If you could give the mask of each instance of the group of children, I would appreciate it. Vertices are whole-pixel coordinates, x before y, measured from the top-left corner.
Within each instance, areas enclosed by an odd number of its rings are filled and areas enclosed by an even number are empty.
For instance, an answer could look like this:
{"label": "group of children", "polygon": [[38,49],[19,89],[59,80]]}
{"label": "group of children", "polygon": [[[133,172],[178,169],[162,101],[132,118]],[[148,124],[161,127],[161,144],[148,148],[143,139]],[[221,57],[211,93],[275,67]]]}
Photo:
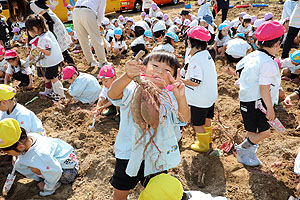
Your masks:
{"label": "group of children", "polygon": [[[0,86],[0,109],[3,113],[0,117],[0,149],[9,155],[18,157],[14,167],[22,174],[39,182],[40,196],[52,195],[61,183],[72,183],[78,172],[78,162],[74,149],[62,140],[47,137],[40,121],[35,114],[16,102],[15,98],[16,90],[7,84],[14,79],[21,81],[19,85],[31,90],[35,72],[45,80],[45,91],[40,93],[61,103],[65,98],[65,89],[75,99],[84,104],[97,104],[93,113],[98,114],[111,111],[120,113],[120,125],[115,144],[116,166],[110,182],[114,189],[113,199],[118,200],[126,200],[130,191],[140,182],[145,188],[139,199],[160,199],[152,196],[155,192],[151,183],[166,175],[168,170],[177,166],[181,161],[178,142],[180,138],[180,127],[189,123],[193,126],[196,138],[190,149],[199,152],[208,152],[212,150],[212,120],[214,116],[214,107],[218,97],[217,74],[214,59],[225,55],[229,62],[237,63],[236,72],[238,76],[240,107],[247,135],[241,144],[236,144],[237,161],[248,166],[257,166],[262,164],[256,155],[258,144],[270,135],[270,126],[268,122],[275,119],[274,105],[283,100],[279,98],[281,78],[280,66],[284,78],[299,77],[300,50],[293,52],[288,59],[280,61],[274,59],[280,48],[286,32],[285,24],[288,20],[280,22],[273,20],[273,13],[266,13],[264,19],[258,19],[243,12],[233,21],[226,20],[217,27],[210,13],[205,11],[206,1],[202,1],[197,17],[184,10],[172,21],[167,14],[163,14],[155,3],[151,4],[149,14],[142,12],[141,20],[136,22],[132,18],[120,17],[111,21],[105,17],[101,27],[107,54],[111,53],[117,56],[124,55],[131,49],[135,55],[142,51],[146,53],[141,62],[136,60],[128,60],[125,65],[125,73],[118,77],[113,66],[107,64],[101,68],[98,76],[103,84],[102,89],[97,79],[90,74],[79,72],[75,66],[64,67],[59,75],[63,56],[55,37],[48,29],[42,16],[38,15],[30,15],[25,22],[26,29],[33,40],[30,41],[30,55],[23,61],[15,51],[0,45],[0,75],[5,83]],[[168,102],[162,95],[161,100],[166,108],[162,111],[155,138],[151,137],[154,133],[152,129],[145,134],[134,121],[131,106],[132,99],[136,92],[137,84],[133,81],[136,76],[149,80],[160,90],[164,90],[170,98]],[[188,195],[180,189],[166,197],[166,192],[157,193],[161,199],[189,199]],[[186,44],[186,53],[183,57],[176,52],[176,43],[181,41]],[[80,48],[76,33],[68,27],[69,33],[76,48]],[[70,85],[69,89],[64,88],[61,81],[67,81]],[[184,67],[180,69],[179,58],[184,58]],[[128,47],[125,41],[129,39],[133,39]],[[267,110],[265,115],[261,110],[261,106]]]}

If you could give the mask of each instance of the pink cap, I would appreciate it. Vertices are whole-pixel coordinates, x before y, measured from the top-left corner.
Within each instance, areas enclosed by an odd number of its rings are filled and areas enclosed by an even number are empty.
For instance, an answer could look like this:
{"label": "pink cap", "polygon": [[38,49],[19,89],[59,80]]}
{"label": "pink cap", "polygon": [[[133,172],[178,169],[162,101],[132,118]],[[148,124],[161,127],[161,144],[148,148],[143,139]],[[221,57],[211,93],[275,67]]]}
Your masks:
{"label": "pink cap", "polygon": [[8,59],[19,57],[18,56],[18,55],[16,51],[17,50],[12,49],[11,50],[7,50],[5,53],[5,57],[3,58]]}
{"label": "pink cap", "polygon": [[73,66],[69,66],[65,67],[62,71],[62,79],[65,80],[69,79],[75,74],[76,70]]}
{"label": "pink cap", "polygon": [[151,6],[153,10],[156,10],[158,7],[156,3],[152,3]]}
{"label": "pink cap", "polygon": [[0,56],[3,56],[5,53],[5,49],[1,44],[0,46]]}
{"label": "pink cap", "polygon": [[98,77],[102,79],[105,79],[114,77],[116,74],[116,72],[113,66],[109,65],[104,65],[100,70]]}
{"label": "pink cap", "polygon": [[272,40],[276,38],[280,37],[285,33],[285,29],[283,25],[282,26],[279,22],[273,21],[267,21],[263,23],[258,27],[258,28],[255,33],[255,37],[256,37],[258,41],[267,41]]}
{"label": "pink cap", "polygon": [[194,39],[200,40],[208,42],[211,38],[210,32],[208,30],[201,26],[194,26],[190,28],[189,28],[187,32],[188,36]]}

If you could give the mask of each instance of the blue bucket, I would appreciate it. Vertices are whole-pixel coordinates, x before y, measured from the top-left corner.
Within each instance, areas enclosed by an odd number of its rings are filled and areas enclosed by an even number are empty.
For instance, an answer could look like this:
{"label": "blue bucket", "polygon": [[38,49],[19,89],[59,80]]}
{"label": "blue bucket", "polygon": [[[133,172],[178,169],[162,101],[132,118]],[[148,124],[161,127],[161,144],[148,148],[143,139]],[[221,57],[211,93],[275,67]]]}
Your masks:
{"label": "blue bucket", "polygon": [[183,6],[185,7],[183,8],[187,9],[191,9],[191,4],[187,4]]}

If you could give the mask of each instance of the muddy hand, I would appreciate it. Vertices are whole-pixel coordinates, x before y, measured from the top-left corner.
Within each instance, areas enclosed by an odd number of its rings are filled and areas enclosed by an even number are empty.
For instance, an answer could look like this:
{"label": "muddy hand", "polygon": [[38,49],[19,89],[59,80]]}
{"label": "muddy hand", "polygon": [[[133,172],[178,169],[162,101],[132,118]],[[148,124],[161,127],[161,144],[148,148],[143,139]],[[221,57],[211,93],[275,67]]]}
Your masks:
{"label": "muddy hand", "polygon": [[173,76],[172,76],[170,72],[168,72],[168,77],[170,82],[173,86],[173,87],[172,91],[175,97],[185,97],[185,86],[183,82],[181,81],[180,74],[180,69],[177,69],[177,76],[175,80]]}

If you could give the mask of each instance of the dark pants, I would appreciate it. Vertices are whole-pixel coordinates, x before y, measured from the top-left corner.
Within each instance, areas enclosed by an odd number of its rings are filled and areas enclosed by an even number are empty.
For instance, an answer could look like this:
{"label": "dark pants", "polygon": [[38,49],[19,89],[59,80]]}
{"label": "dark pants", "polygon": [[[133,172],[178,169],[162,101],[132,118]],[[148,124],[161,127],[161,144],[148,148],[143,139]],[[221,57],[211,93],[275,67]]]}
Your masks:
{"label": "dark pants", "polygon": [[149,53],[148,52],[146,49],[144,44],[139,44],[135,46],[133,46],[131,47],[132,51],[136,54],[141,50],[143,50],[145,53],[145,55]]}
{"label": "dark pants", "polygon": [[217,10],[217,14],[213,8],[213,15],[214,19],[215,17],[220,10],[222,10],[222,22],[226,20],[228,11],[228,9],[222,9],[218,8]]}
{"label": "dark pants", "polygon": [[16,73],[13,73],[13,79],[20,81],[22,82],[18,85],[20,86],[25,86],[29,85],[29,75],[24,74],[20,71]]}
{"label": "dark pants", "polygon": [[75,63],[73,59],[70,55],[68,50],[64,50],[66,51],[62,52],[63,56],[65,62],[69,64],[74,64],[75,66]]}
{"label": "dark pants", "polygon": [[291,48],[294,43],[294,40],[298,33],[300,29],[300,28],[290,27],[289,28],[286,39],[283,45],[282,59],[285,58],[289,57],[289,52]]}

